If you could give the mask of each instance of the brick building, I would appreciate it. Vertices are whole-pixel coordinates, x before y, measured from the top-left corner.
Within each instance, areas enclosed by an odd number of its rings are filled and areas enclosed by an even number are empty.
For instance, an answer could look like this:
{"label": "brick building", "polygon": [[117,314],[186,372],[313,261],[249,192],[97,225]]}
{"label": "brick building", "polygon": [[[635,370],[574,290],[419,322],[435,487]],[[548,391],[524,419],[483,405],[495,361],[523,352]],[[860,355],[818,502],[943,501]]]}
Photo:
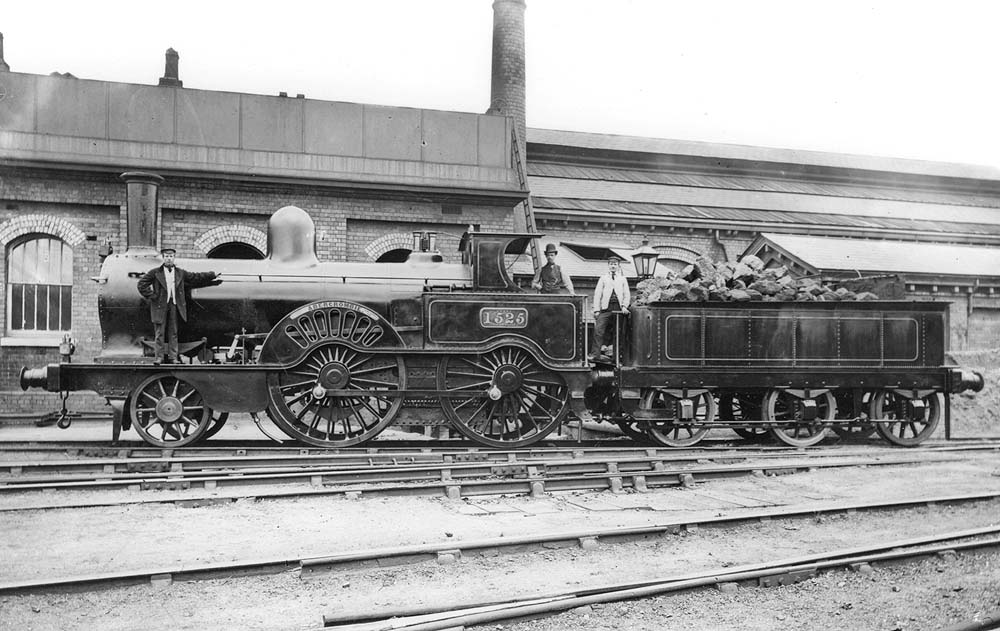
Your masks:
{"label": "brick building", "polygon": [[[96,303],[102,254],[125,247],[125,187],[118,177],[123,171],[153,171],[166,179],[159,191],[158,243],[176,247],[180,258],[261,256],[266,246],[266,219],[286,204],[304,208],[317,224],[317,256],[326,261],[397,260],[408,252],[414,230],[435,230],[445,260],[457,261],[457,238],[469,224],[488,230],[525,229],[521,203],[531,191],[538,230],[561,248],[560,262],[578,279],[578,289],[591,290],[609,249],[626,255],[646,237],[660,253],[663,268],[680,268],[701,254],[728,261],[762,245],[761,234],[903,242],[924,265],[919,271],[892,270],[887,259],[866,272],[902,272],[910,297],[952,301],[953,348],[997,345],[989,332],[1000,331],[1000,271],[987,265],[947,271],[933,259],[934,244],[952,244],[988,258],[1000,251],[1000,171],[982,167],[525,128],[523,0],[498,0],[494,4],[493,92],[486,115],[187,89],[177,75],[177,54],[168,50],[165,74],[156,85],[140,85],[11,72],[0,62],[0,288],[5,308],[0,323],[0,412],[52,410],[58,403],[54,394],[19,392],[19,369],[58,360],[58,343],[68,333],[75,339],[80,361],[101,352]],[[783,252],[784,261],[798,260],[804,273],[845,272],[810,266],[807,252]],[[74,393],[72,405],[96,410],[103,402]],[[527,257],[514,263],[522,281],[532,272]],[[520,156],[528,158],[526,175],[517,167]]]}

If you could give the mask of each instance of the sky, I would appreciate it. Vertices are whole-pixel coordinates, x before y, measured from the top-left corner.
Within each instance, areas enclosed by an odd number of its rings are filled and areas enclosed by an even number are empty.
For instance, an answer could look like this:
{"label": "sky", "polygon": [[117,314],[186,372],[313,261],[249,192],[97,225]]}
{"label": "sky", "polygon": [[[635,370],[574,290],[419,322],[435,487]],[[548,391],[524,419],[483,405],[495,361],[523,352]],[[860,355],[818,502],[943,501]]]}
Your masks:
{"label": "sky", "polygon": [[[527,124],[532,127],[977,164],[1000,168],[1000,36],[1000,3],[989,1],[617,0],[526,0]],[[85,79],[154,84],[163,73],[165,49],[174,48],[180,54],[180,77],[186,88],[268,94],[305,94],[307,98],[483,113],[489,104],[493,0],[268,0],[163,0],[155,2],[11,0],[0,13],[5,59],[12,71],[39,74],[64,71]]]}

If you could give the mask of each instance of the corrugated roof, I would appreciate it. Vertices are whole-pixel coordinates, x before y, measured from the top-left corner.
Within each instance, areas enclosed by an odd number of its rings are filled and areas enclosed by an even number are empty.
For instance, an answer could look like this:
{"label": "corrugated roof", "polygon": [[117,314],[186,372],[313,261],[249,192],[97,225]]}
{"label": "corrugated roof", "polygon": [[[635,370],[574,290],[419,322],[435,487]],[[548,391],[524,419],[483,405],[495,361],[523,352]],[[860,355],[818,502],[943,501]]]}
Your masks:
{"label": "corrugated roof", "polygon": [[739,190],[794,193],[835,197],[850,197],[945,204],[960,206],[974,206],[1000,208],[1000,198],[982,195],[949,193],[882,186],[866,186],[850,184],[822,183],[790,179],[783,180],[764,177],[711,175],[698,173],[685,173],[604,167],[582,166],[541,162],[528,162],[528,176],[628,182]]}
{"label": "corrugated roof", "polygon": [[529,128],[526,134],[528,143],[606,150],[611,150],[751,161],[785,164],[796,164],[826,167],[945,177],[967,178],[1000,181],[1000,169],[988,166],[959,164],[897,158],[830,153],[814,151],[668,139]]}
{"label": "corrugated roof", "polygon": [[762,233],[761,237],[778,248],[820,270],[827,271],[869,271],[939,275],[978,276],[1000,276],[1000,249],[993,248],[943,244],[871,240],[772,233]]}
{"label": "corrugated roof", "polygon": [[[778,224],[821,226],[840,228],[940,233],[944,235],[973,235],[981,237],[1000,237],[1000,224],[953,223],[945,221],[930,221],[883,217],[873,217],[765,210],[754,210],[734,208],[608,201],[581,199],[533,197],[535,211],[544,215],[546,210],[571,212],[578,215],[593,213],[620,215],[623,221],[640,221],[645,217],[656,217],[715,221],[724,224],[728,222],[753,225]],[[748,229],[746,225],[740,225],[740,229]]]}
{"label": "corrugated roof", "polygon": [[827,197],[794,193],[731,190],[630,182],[541,177],[529,177],[530,188],[534,196],[546,198],[564,198],[624,202],[635,202],[692,206],[734,208],[754,210],[782,211],[790,213],[822,213],[827,215],[914,219],[929,221],[992,224],[1000,224],[1000,211],[995,209],[941,204],[859,198]]}

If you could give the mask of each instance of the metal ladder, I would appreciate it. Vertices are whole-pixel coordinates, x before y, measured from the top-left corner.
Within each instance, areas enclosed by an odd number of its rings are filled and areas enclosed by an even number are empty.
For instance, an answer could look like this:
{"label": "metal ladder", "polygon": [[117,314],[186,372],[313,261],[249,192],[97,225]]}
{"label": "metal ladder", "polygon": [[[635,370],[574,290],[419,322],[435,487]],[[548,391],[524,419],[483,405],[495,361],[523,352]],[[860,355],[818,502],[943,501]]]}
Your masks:
{"label": "metal ladder", "polygon": [[[526,176],[526,165],[525,156],[521,156],[516,125],[512,129],[512,141],[514,162],[519,180],[522,189],[528,190],[528,184]],[[536,233],[537,229],[530,190],[522,206],[525,218],[526,230],[531,233]],[[530,250],[534,274],[542,267],[542,261],[538,245],[538,239],[533,237],[530,241]]]}

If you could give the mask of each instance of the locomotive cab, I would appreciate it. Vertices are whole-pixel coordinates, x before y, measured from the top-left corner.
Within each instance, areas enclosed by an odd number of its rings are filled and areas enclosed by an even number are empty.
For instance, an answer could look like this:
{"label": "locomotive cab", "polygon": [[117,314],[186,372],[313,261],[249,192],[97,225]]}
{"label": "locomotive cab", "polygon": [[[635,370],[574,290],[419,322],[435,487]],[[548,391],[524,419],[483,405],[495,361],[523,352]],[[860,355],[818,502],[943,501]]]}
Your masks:
{"label": "locomotive cab", "polygon": [[472,267],[472,289],[480,291],[507,291],[518,292],[522,291],[509,276],[506,255],[523,255],[532,239],[536,239],[543,235],[523,233],[474,232],[471,228],[463,234],[459,247],[462,254],[462,262]]}

